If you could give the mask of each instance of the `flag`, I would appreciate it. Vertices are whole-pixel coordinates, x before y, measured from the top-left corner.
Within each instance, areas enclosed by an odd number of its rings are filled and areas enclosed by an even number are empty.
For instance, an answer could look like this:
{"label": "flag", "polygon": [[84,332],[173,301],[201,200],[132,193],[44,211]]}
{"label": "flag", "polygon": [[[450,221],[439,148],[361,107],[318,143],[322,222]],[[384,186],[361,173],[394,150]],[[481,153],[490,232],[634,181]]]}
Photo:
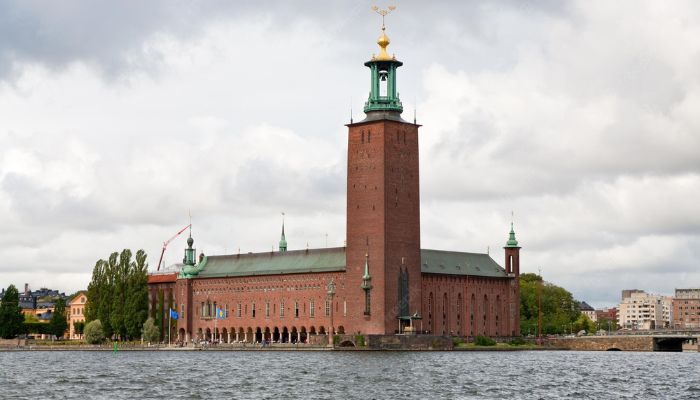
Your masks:
{"label": "flag", "polygon": [[223,309],[217,307],[216,312],[216,318],[219,319],[224,319],[225,317],[225,313]]}
{"label": "flag", "polygon": [[170,310],[170,318],[176,320],[178,319],[179,315],[175,310],[171,309]]}

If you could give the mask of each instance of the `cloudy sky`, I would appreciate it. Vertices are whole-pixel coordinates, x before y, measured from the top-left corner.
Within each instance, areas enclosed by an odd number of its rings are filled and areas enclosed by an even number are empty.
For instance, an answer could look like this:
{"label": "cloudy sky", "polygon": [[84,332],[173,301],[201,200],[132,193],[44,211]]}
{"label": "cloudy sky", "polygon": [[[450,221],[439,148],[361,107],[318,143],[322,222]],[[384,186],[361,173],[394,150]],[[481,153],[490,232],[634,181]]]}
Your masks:
{"label": "cloudy sky", "polygon": [[[279,238],[281,211],[285,211],[290,249],[343,245],[345,229],[346,130],[351,105],[358,120],[369,89],[369,74],[363,64],[377,49],[380,20],[367,1],[319,2],[60,1],[0,0],[0,12],[0,285],[48,286],[70,292],[87,287],[95,261],[123,248],[144,248],[154,269],[164,241],[187,224],[191,209],[196,247],[208,254],[270,250]],[[624,287],[671,294],[675,287],[700,287],[700,3],[693,1],[457,1],[453,2],[397,1],[398,10],[386,19],[391,51],[404,63],[397,82],[408,120],[416,108],[421,130],[422,245],[427,248],[486,252],[500,262],[513,210],[518,238],[522,245],[522,271],[537,272],[595,306],[613,305]],[[185,235],[171,243],[165,258],[167,265],[181,261]]]}

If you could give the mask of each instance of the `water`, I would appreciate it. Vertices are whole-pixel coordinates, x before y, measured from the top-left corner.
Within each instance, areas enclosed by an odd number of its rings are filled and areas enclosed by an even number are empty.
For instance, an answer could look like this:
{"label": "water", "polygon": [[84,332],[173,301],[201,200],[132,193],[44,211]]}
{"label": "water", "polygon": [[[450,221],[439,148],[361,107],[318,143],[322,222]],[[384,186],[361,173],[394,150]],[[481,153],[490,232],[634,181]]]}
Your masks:
{"label": "water", "polygon": [[227,352],[206,351],[138,352],[54,352],[0,352],[0,398],[5,399],[209,399],[277,399],[300,398],[323,399],[467,399],[480,398],[503,399],[586,399],[700,399],[700,377],[697,367],[700,353],[655,353],[539,351],[501,352],[280,352],[269,351]]}

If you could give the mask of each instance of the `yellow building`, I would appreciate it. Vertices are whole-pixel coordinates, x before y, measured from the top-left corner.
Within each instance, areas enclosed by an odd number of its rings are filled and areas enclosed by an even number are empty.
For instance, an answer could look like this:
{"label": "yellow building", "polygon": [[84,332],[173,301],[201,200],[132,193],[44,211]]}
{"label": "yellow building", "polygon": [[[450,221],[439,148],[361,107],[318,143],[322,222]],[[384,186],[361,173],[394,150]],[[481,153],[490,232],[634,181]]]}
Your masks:
{"label": "yellow building", "polygon": [[76,294],[68,303],[68,320],[69,330],[68,339],[73,340],[78,340],[83,338],[83,334],[77,334],[75,331],[75,322],[84,322],[85,318],[84,312],[87,300],[86,292],[82,291]]}

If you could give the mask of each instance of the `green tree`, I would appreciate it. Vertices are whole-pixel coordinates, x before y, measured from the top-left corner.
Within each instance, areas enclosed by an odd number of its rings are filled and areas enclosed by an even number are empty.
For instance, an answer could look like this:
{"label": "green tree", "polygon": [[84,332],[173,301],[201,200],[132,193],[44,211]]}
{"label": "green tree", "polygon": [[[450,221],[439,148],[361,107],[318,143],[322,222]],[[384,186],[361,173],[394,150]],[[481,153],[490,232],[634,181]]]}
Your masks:
{"label": "green tree", "polygon": [[11,339],[24,332],[24,318],[19,303],[19,295],[18,291],[14,285],[10,285],[5,292],[5,294],[0,302],[0,337],[7,339]]}
{"label": "green tree", "polygon": [[79,335],[83,335],[85,326],[85,322],[83,321],[75,321],[73,324],[74,329],[75,333]]}
{"label": "green tree", "polygon": [[114,252],[105,260],[98,260],[93,269],[92,279],[87,289],[86,322],[98,319],[102,322],[103,331],[106,337],[110,338],[116,335],[123,339],[140,337],[142,327],[148,315],[148,277],[147,272],[146,253],[142,250],[136,251],[136,258],[132,262],[132,251],[125,249],[120,253]]}
{"label": "green tree", "polygon": [[126,305],[124,315],[124,322],[128,336],[134,338],[140,337],[142,327],[148,316],[148,266],[146,262],[146,254],[143,250],[139,250],[136,254],[135,261],[130,264],[127,282],[126,301]]}
{"label": "green tree", "polygon": [[64,334],[68,326],[66,315],[65,301],[61,297],[56,301],[53,314],[51,319],[49,323],[49,329],[51,333],[60,339]]}
{"label": "green tree", "polygon": [[143,337],[147,342],[152,343],[156,343],[160,341],[160,335],[159,328],[157,327],[153,318],[148,318],[143,326]]}
{"label": "green tree", "polygon": [[105,337],[101,321],[98,319],[90,322],[85,326],[84,332],[86,341],[91,344],[98,344],[102,342]]}
{"label": "green tree", "polygon": [[123,340],[127,338],[126,326],[125,324],[126,304],[128,272],[131,259],[131,251],[126,249],[122,251],[119,257],[116,269],[113,275],[113,286],[112,309],[110,317],[110,321],[113,331]]}
{"label": "green tree", "polygon": [[581,313],[574,323],[573,328],[574,333],[577,333],[581,331],[585,331],[587,333],[594,333],[596,330],[596,324],[585,314]]}
{"label": "green tree", "polygon": [[536,334],[538,322],[538,303],[537,294],[541,289],[542,321],[542,334],[551,334],[568,332],[573,329],[573,325],[580,314],[580,310],[571,293],[560,287],[544,281],[536,274],[529,273],[520,275],[521,307],[521,334]]}
{"label": "green tree", "polygon": [[159,338],[162,339],[164,338],[164,333],[166,328],[163,325],[165,314],[165,305],[164,292],[161,290],[159,290],[157,295],[158,297],[157,307],[155,315],[155,321],[158,328],[159,334]]}
{"label": "green tree", "polygon": [[610,332],[615,331],[617,331],[619,328],[615,319],[607,318],[603,316],[598,316],[598,318],[597,325],[599,330],[610,331]]}

